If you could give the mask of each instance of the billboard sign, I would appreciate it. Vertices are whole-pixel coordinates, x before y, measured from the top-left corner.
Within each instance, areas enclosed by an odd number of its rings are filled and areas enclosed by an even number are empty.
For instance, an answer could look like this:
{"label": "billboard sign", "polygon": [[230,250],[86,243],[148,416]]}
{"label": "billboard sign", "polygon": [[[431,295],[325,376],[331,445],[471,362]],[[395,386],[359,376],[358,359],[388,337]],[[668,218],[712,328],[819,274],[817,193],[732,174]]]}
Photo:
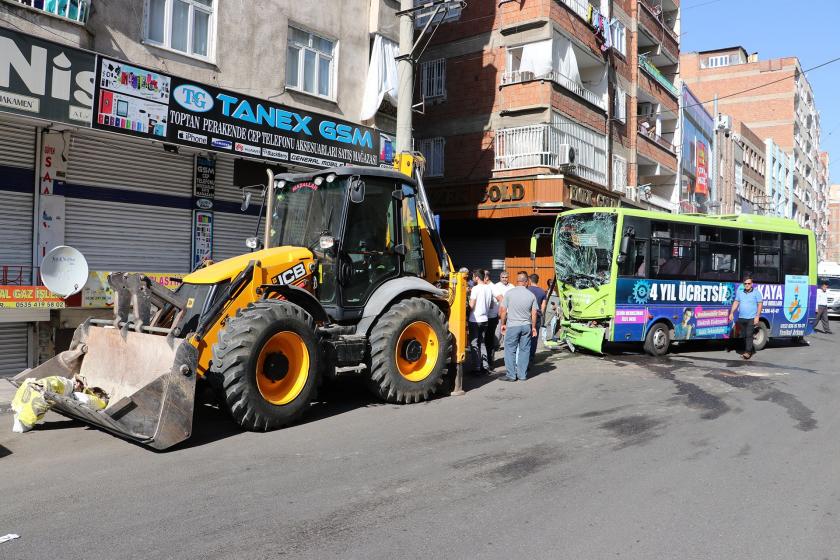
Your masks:
{"label": "billboard sign", "polygon": [[0,111],[7,112],[77,125],[90,126],[94,95],[94,82],[96,59],[94,54],[13,31],[0,26]]}

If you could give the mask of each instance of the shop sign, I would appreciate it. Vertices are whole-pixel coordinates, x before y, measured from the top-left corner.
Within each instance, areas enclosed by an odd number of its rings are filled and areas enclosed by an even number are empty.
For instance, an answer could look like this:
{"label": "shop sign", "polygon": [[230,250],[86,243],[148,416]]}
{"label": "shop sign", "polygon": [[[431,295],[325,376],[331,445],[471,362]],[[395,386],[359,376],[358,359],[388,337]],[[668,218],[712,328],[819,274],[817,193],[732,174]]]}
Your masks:
{"label": "shop sign", "polygon": [[484,195],[481,201],[482,204],[491,203],[495,203],[517,201],[523,200],[525,196],[525,188],[523,184],[519,183],[508,184],[500,183],[496,183],[488,186],[484,191]]}
{"label": "shop sign", "polygon": [[380,152],[380,134],[372,129],[328,116],[277,104],[238,93],[172,77],[173,92],[169,104],[167,138],[174,143],[288,163],[320,167],[328,167],[348,164],[378,166],[381,157],[386,161],[392,154]]}
{"label": "shop sign", "polygon": [[55,121],[90,126],[92,112],[96,55],[87,52],[43,40],[0,27],[0,110]]}
{"label": "shop sign", "polygon": [[48,289],[42,286],[0,286],[0,309],[57,309],[66,307],[63,299],[49,291]]}
{"label": "shop sign", "polygon": [[[113,306],[113,292],[107,280],[111,272],[109,271],[91,271],[81,294],[81,307],[86,308],[104,308]],[[142,274],[154,281],[174,291],[181,285],[180,280],[186,275],[182,273],[155,273],[143,272]]]}
{"label": "shop sign", "polygon": [[206,261],[212,259],[213,235],[213,211],[194,210],[193,215],[192,234],[193,232],[192,255],[192,270],[196,269]]}
{"label": "shop sign", "polygon": [[39,267],[46,254],[55,247],[64,245],[65,233],[65,197],[56,195],[39,195],[38,238],[38,247],[37,262]]}
{"label": "shop sign", "polygon": [[618,207],[618,199],[601,193],[594,192],[593,190],[577,185],[569,184],[569,196],[571,201],[589,206],[600,207]]}
{"label": "shop sign", "polygon": [[105,57],[99,57],[97,66],[96,95],[96,115],[92,125],[97,128],[140,136],[159,139],[167,139],[167,116],[170,97],[171,80],[164,74]]}
{"label": "shop sign", "polygon": [[195,166],[194,189],[193,193],[197,208],[207,210],[212,209],[215,192],[215,176],[216,172],[215,159],[207,156],[197,155],[195,161]]}
{"label": "shop sign", "polygon": [[707,151],[706,146],[703,142],[698,140],[696,143],[696,173],[695,194],[704,196],[704,197],[708,196],[708,168]]}

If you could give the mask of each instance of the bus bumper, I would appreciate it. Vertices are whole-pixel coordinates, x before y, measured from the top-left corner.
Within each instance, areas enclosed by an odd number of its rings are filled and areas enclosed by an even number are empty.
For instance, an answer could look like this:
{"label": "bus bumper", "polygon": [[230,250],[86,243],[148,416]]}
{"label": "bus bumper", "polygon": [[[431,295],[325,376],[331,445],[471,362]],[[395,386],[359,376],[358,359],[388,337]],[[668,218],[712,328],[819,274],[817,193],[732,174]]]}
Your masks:
{"label": "bus bumper", "polygon": [[564,339],[569,345],[574,352],[577,348],[583,348],[599,354],[603,353],[602,346],[606,329],[605,327],[589,326],[584,323],[564,322]]}

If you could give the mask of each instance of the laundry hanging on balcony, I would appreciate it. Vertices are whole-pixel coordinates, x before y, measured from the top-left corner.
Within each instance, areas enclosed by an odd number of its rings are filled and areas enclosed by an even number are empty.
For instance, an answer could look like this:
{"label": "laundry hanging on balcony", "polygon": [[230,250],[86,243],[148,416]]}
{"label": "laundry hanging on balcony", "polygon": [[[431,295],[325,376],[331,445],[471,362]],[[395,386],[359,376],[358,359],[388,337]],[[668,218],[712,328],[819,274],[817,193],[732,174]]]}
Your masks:
{"label": "laundry hanging on balcony", "polygon": [[519,66],[519,70],[522,75],[529,73],[535,78],[548,77],[553,69],[552,56],[552,40],[546,40],[527,44],[522,47],[522,52]]}
{"label": "laundry hanging on balcony", "polygon": [[362,103],[361,121],[371,121],[376,114],[383,100],[386,99],[395,106],[397,105],[398,89],[398,76],[396,58],[399,52],[397,43],[377,34],[375,35]]}
{"label": "laundry hanging on balcony", "polygon": [[583,84],[580,74],[578,61],[570,39],[559,33],[555,32],[554,36],[552,57],[554,70],[562,76],[583,87]]}

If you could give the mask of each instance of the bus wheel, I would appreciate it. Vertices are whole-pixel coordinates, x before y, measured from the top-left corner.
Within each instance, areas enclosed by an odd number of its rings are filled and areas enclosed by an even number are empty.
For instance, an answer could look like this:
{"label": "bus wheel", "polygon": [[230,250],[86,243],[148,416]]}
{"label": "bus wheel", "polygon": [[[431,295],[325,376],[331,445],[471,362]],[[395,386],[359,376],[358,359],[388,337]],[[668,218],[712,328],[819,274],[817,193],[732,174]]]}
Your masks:
{"label": "bus wheel", "polygon": [[648,332],[645,340],[644,347],[645,352],[652,356],[662,356],[667,353],[670,345],[670,330],[667,324],[663,323],[656,323]]}
{"label": "bus wheel", "polygon": [[753,345],[755,351],[760,351],[764,349],[767,344],[769,340],[769,330],[765,323],[759,322],[758,326],[755,327],[753,337]]}

